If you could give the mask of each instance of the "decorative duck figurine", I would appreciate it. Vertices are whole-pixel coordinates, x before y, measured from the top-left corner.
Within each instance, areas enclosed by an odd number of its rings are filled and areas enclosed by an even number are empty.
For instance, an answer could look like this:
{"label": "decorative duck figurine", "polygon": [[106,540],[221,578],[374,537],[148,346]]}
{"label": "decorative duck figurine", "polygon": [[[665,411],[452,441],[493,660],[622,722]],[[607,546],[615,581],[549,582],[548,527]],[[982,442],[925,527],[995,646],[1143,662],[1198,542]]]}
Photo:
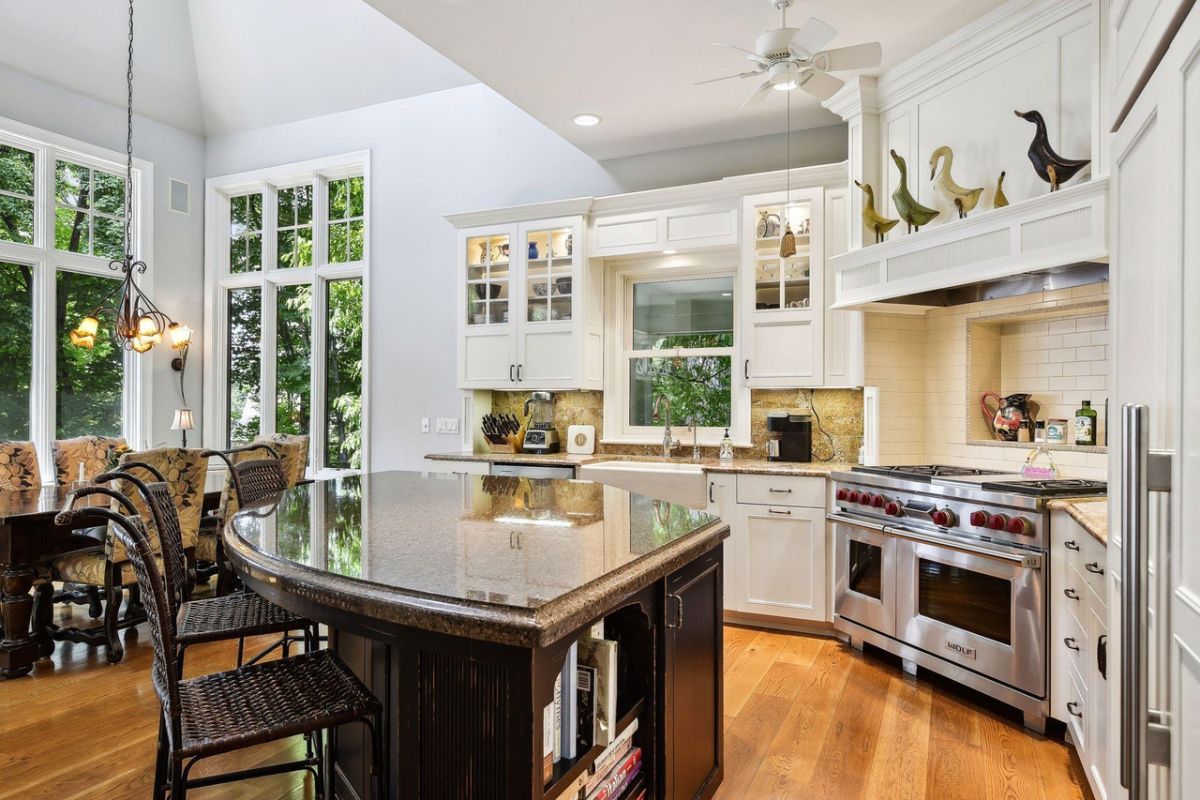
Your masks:
{"label": "decorative duck figurine", "polygon": [[1051,191],[1057,191],[1061,184],[1069,180],[1084,167],[1090,163],[1090,159],[1069,159],[1059,156],[1050,146],[1045,122],[1039,111],[1032,110],[1027,112],[1014,111],[1015,115],[1036,124],[1036,132],[1028,150],[1028,155],[1037,174],[1051,186]]}
{"label": "decorative duck figurine", "polygon": [[892,195],[893,202],[898,213],[905,222],[909,233],[919,229],[939,215],[939,211],[921,205],[910,193],[907,187],[907,170],[905,160],[893,149],[889,151],[900,172],[900,183]]}
{"label": "decorative duck figurine", "polygon": [[884,241],[886,233],[899,223],[900,219],[889,219],[878,213],[874,206],[874,196],[872,186],[855,180],[855,184],[866,194],[867,200],[862,212],[862,218],[866,227],[874,231],[876,243]]}
{"label": "decorative duck figurine", "polygon": [[[966,217],[967,213],[976,207],[985,187],[967,189],[957,184],[953,179],[951,173],[953,161],[953,152],[950,147],[942,145],[936,149],[931,156],[930,163],[931,172],[930,179],[938,190],[953,202],[958,211],[959,219]],[[938,169],[939,160],[942,163],[940,173]]]}
{"label": "decorative duck figurine", "polygon": [[1006,172],[1002,171],[998,179],[996,189],[994,194],[993,207],[1000,208],[1009,205],[1009,201],[1004,192],[1002,187]]}

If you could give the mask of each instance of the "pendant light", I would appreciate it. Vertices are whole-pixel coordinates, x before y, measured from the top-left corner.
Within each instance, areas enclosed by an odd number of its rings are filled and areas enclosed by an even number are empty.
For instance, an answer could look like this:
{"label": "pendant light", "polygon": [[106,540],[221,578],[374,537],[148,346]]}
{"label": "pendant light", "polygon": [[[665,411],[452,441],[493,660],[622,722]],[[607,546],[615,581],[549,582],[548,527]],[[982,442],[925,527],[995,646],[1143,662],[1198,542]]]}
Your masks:
{"label": "pendant light", "polygon": [[786,117],[787,121],[785,166],[786,184],[785,206],[784,210],[785,230],[780,243],[780,258],[787,258],[795,255],[797,251],[795,236],[791,227],[789,214],[790,210],[790,138],[791,134],[790,125],[790,102],[791,94],[789,90],[786,95]]}
{"label": "pendant light", "polygon": [[133,0],[129,0],[127,83],[127,123],[123,258],[109,262],[109,269],[122,273],[123,278],[69,334],[72,345],[90,349],[94,347],[103,320],[110,325],[109,336],[120,347],[140,353],[147,352],[166,335],[171,348],[185,353],[193,333],[187,326],[174,321],[157,307],[135,282],[135,275],[144,274],[148,268],[146,262],[134,259],[132,236],[133,162],[133,85],[134,17]]}

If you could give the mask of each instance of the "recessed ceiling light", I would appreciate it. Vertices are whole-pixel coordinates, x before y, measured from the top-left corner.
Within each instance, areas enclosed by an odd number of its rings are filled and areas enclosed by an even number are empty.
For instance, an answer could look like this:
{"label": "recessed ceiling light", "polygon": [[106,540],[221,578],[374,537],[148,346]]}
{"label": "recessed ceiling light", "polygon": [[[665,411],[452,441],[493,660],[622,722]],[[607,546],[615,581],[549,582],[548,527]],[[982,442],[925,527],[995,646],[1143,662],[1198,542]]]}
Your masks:
{"label": "recessed ceiling light", "polygon": [[675,249],[666,249],[661,252],[665,255],[673,255],[679,252]]}
{"label": "recessed ceiling light", "polygon": [[595,114],[586,113],[577,115],[573,119],[574,123],[579,126],[586,127],[594,126],[600,123],[601,117]]}

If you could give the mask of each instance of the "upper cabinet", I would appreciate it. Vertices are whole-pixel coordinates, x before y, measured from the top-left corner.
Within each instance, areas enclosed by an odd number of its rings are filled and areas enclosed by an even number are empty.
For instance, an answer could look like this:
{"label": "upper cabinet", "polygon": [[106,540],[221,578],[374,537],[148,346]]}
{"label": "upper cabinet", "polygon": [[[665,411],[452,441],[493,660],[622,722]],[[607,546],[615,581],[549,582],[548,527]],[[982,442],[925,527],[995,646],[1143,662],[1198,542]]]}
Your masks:
{"label": "upper cabinet", "polygon": [[460,277],[459,388],[482,389],[562,390],[599,388],[601,381],[601,289],[580,252],[584,234],[583,217],[573,216],[460,230],[458,258]]}
{"label": "upper cabinet", "polygon": [[[743,337],[743,376],[750,388],[790,388],[822,385],[824,356],[824,189],[818,187],[746,196],[743,201],[742,219],[743,231],[740,287]],[[781,245],[789,227],[794,237],[795,253],[781,256]]]}
{"label": "upper cabinet", "polygon": [[658,252],[667,249],[687,249],[735,244],[738,240],[736,203],[732,200],[683,207],[646,210],[629,213],[598,214],[592,224],[591,253],[593,257],[607,257]]}
{"label": "upper cabinet", "polygon": [[1120,126],[1170,41],[1192,4],[1192,0],[1113,0],[1108,9],[1108,64],[1111,95],[1109,106],[1111,119],[1105,121],[1107,127],[1114,130]]}

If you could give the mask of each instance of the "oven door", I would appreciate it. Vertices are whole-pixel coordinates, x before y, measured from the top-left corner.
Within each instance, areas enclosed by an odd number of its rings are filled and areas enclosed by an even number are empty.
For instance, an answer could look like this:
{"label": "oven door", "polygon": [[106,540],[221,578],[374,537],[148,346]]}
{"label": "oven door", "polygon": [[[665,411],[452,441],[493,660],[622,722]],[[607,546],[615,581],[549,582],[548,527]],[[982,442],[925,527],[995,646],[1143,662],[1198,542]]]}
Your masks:
{"label": "oven door", "polygon": [[829,515],[828,519],[833,523],[835,547],[835,576],[834,609],[836,615],[889,636],[894,636],[896,625],[896,565],[895,540],[885,533],[882,525],[856,520],[840,515]]}
{"label": "oven door", "polygon": [[1038,697],[1046,696],[1046,572],[1044,556],[1001,546],[949,542],[896,528],[887,528],[897,543],[897,638],[936,655]]}

